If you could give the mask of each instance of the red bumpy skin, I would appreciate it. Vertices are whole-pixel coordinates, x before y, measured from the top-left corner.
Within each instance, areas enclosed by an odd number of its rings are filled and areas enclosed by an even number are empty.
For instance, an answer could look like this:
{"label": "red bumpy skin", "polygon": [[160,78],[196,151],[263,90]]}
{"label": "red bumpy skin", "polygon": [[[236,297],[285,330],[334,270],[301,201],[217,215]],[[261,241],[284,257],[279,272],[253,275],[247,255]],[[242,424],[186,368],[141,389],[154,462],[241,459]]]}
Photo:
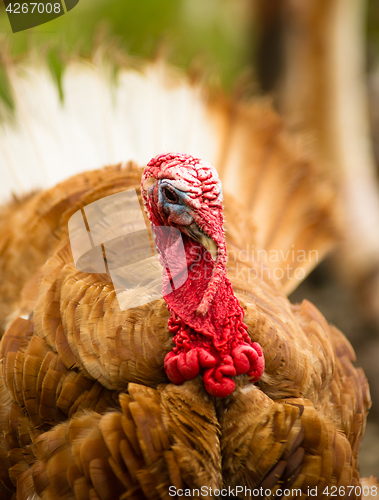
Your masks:
{"label": "red bumpy skin", "polygon": [[[171,314],[167,326],[174,336],[175,348],[166,355],[164,364],[167,375],[172,383],[180,384],[202,374],[205,388],[210,395],[217,397],[226,397],[234,391],[235,383],[232,377],[246,373],[252,382],[258,381],[264,370],[264,358],[260,344],[251,341],[243,322],[244,312],[233,292],[232,286],[226,275],[226,249],[223,224],[221,183],[213,166],[201,160],[182,153],[178,154],[171,153],[157,156],[148,163],[142,178],[142,191],[145,208],[152,224],[156,226],[173,226],[181,232],[186,254],[188,277],[184,285],[164,296]],[[175,269],[175,243],[158,236],[156,243],[164,261]],[[206,243],[212,239],[218,252],[215,261],[202,243]],[[181,273],[180,266],[176,265],[176,272]],[[167,283],[163,283],[163,290],[167,290]]]}

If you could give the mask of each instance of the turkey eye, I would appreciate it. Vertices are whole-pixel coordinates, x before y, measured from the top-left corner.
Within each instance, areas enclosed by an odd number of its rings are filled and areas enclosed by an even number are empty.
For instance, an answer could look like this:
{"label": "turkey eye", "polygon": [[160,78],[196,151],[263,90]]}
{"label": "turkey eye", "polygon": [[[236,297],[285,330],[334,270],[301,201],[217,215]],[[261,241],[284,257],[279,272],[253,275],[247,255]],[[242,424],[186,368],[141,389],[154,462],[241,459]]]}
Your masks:
{"label": "turkey eye", "polygon": [[176,194],[176,193],[165,187],[163,190],[164,195],[167,201],[172,203],[176,203],[178,201],[178,197]]}

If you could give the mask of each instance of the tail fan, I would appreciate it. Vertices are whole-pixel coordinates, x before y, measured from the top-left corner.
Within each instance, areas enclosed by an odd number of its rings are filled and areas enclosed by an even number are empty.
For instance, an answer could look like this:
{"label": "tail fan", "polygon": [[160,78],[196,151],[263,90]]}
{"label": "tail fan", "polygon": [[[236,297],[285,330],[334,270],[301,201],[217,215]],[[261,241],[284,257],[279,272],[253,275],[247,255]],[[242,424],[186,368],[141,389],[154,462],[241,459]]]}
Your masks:
{"label": "tail fan", "polygon": [[290,293],[334,245],[337,231],[334,188],[320,167],[285,129],[283,123],[266,102],[243,102],[227,98],[199,83],[194,83],[162,62],[140,64],[135,67],[123,64],[116,67],[95,56],[94,61],[73,60],[66,65],[62,80],[63,100],[48,67],[33,59],[17,63],[7,60],[5,65],[15,104],[15,113],[11,116],[1,108],[3,119],[0,125],[0,200],[5,203],[12,192],[19,196],[34,189],[50,187],[75,174],[88,170],[131,160],[143,165],[158,153],[166,151],[183,151],[213,163],[219,171],[226,196],[232,197],[230,213],[234,214],[227,224],[229,244],[234,248],[247,253],[247,259],[260,260],[285,292]]}

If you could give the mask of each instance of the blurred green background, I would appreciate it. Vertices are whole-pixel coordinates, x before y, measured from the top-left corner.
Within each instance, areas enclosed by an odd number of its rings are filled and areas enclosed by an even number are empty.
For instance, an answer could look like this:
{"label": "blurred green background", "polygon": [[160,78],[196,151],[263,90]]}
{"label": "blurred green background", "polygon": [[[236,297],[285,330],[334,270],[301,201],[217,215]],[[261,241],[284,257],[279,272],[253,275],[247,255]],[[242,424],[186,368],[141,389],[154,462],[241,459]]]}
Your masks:
{"label": "blurred green background", "polygon": [[[263,0],[155,0],[81,0],[77,6],[65,15],[48,23],[23,32],[13,34],[5,11],[4,0],[0,0],[0,50],[6,43],[13,55],[20,55],[31,49],[47,52],[51,67],[59,79],[65,55],[87,55],[100,40],[112,38],[128,55],[152,58],[162,51],[171,62],[181,67],[187,68],[194,64],[211,71],[220,81],[223,87],[230,91],[238,78],[245,72],[252,74],[259,73],[259,54],[256,46],[259,27],[254,21],[254,12],[257,5],[262,4]],[[369,68],[378,61],[379,43],[379,0],[367,0],[367,67]],[[0,97],[10,105],[11,99],[4,80],[4,74],[0,71]],[[276,0],[272,0],[271,3],[275,9]]]}
{"label": "blurred green background", "polygon": [[[217,76],[224,88],[231,89],[236,78],[251,65],[252,57],[252,18],[250,4],[245,0],[160,0],[81,0],[75,8],[63,16],[43,25],[13,35],[5,10],[4,3],[0,0],[0,45],[7,44],[12,55],[19,55],[30,49],[46,52],[52,69],[59,80],[66,55],[87,55],[100,40],[110,39],[131,56],[154,58],[161,52],[174,64],[186,68],[195,64]],[[11,106],[11,98],[6,83],[4,73],[0,73],[0,96]]]}

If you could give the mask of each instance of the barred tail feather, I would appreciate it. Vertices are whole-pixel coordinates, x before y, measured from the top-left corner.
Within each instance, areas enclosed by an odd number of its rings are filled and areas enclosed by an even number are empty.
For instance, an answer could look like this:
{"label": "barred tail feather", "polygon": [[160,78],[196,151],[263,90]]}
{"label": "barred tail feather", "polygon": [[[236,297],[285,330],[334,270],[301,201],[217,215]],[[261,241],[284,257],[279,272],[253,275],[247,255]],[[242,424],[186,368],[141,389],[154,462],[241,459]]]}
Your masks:
{"label": "barred tail feather", "polygon": [[[278,285],[289,294],[334,244],[337,224],[334,209],[334,191],[329,180],[323,177],[317,162],[313,161],[285,130],[283,124],[267,103],[245,103],[231,100],[209,91],[202,84],[194,84],[161,62],[145,64],[137,68],[124,65],[118,68],[117,79],[112,78],[112,65],[97,57],[94,62],[76,60],[68,63],[62,79],[63,102],[50,71],[41,62],[29,60],[22,63],[7,62],[6,67],[15,103],[15,115],[0,122],[0,201],[7,201],[11,193],[24,194],[33,189],[49,187],[77,173],[111,164],[133,160],[142,165],[161,151],[184,151],[213,163],[219,171],[225,193],[238,199],[246,220],[252,229],[244,238],[250,248],[265,250],[269,256],[265,263],[277,276]],[[299,252],[305,252],[305,258],[299,259]]]}
{"label": "barred tail feather", "polygon": [[214,106],[214,113],[218,115],[220,134],[224,135],[224,147],[217,163],[225,191],[237,197],[245,207],[249,221],[255,226],[256,230],[251,242],[254,247],[253,257],[259,253],[258,258],[265,260],[265,264],[273,273],[286,293],[291,293],[302,280],[317,264],[334,245],[338,236],[338,218],[336,208],[336,190],[331,180],[325,173],[322,166],[309,154],[299,140],[291,136],[285,129],[282,121],[265,102],[248,104],[233,102],[221,104],[219,100]]}

